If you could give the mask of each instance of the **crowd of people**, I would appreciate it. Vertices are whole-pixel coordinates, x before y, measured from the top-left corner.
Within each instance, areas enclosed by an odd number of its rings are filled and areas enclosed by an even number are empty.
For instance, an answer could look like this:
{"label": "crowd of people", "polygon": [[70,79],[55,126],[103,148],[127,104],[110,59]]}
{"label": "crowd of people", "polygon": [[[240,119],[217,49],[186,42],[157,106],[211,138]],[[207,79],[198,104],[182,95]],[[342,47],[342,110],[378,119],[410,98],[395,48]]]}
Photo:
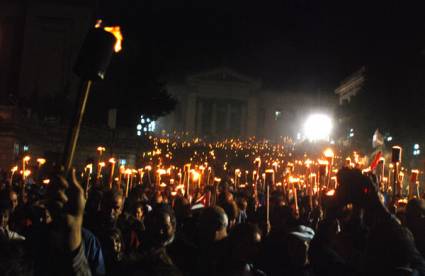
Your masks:
{"label": "crowd of people", "polygon": [[95,183],[86,192],[74,171],[68,176],[58,170],[51,175],[49,184],[9,181],[7,175],[2,175],[0,191],[0,275],[319,275],[425,275],[425,200],[414,198],[404,205],[384,199],[373,176],[351,168],[341,168],[338,173],[338,187],[334,194],[320,193],[313,200],[301,192],[297,195],[296,207],[293,197],[288,201],[278,187],[272,187],[267,205],[266,192],[253,185],[236,190],[229,179],[223,178],[220,183],[204,187],[216,198],[206,203],[181,194],[172,194],[168,189],[161,189],[153,182],[145,182],[133,186],[127,197],[124,192],[126,185],[110,187],[101,183]]}

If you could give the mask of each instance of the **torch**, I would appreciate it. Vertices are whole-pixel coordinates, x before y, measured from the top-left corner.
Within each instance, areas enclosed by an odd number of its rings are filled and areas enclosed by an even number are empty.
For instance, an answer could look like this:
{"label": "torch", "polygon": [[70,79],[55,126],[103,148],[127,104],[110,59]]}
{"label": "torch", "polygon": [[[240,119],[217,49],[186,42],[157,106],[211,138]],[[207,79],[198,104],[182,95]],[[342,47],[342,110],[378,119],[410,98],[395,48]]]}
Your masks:
{"label": "torch", "polygon": [[298,183],[300,179],[291,177],[289,179],[289,183],[291,183],[292,187],[292,191],[293,195],[294,205],[295,212],[298,216],[299,214],[298,199],[296,183]]}
{"label": "torch", "polygon": [[396,196],[400,196],[401,192],[399,180],[398,178],[399,174],[399,168],[398,168],[402,158],[402,148],[399,146],[393,146],[392,149],[392,162],[394,167],[393,178],[393,196],[396,197]]}
{"label": "torch", "polygon": [[259,157],[257,157],[254,162],[254,164],[257,164],[256,173],[256,179],[253,181],[258,182],[258,180],[260,176],[261,160],[261,158]]}
{"label": "torch", "polygon": [[104,166],[105,168],[106,163],[105,165],[105,162],[99,162],[97,167],[96,182],[99,184],[100,179],[102,175],[102,170]]}
{"label": "torch", "polygon": [[266,195],[266,203],[265,201],[266,209],[266,220],[267,226],[270,222],[270,187],[274,185],[275,179],[275,173],[273,169],[267,169],[265,173],[265,177]]}
{"label": "torch", "polygon": [[215,205],[217,201],[217,188],[221,181],[221,178],[215,177],[214,176],[213,188],[212,193],[211,206],[215,206]]}
{"label": "torch", "polygon": [[240,170],[241,169],[235,169],[234,180],[234,184],[235,190],[236,192],[239,184]]}
{"label": "torch", "polygon": [[42,158],[39,158],[36,160],[38,164],[38,168],[40,169],[42,165],[44,165],[46,163],[46,159]]}
{"label": "torch", "polygon": [[127,177],[126,186],[125,193],[125,197],[127,198],[129,193],[130,179],[130,178],[132,174],[132,170],[131,169],[127,169],[125,170],[125,174]]}
{"label": "torch", "polygon": [[327,179],[329,163],[327,160],[318,160],[319,166],[318,183],[319,181],[319,189],[322,189],[327,183],[326,181]]}
{"label": "torch", "polygon": [[112,189],[113,179],[114,175],[115,165],[116,163],[115,158],[111,158],[110,157],[109,162],[111,165],[110,175],[109,180],[109,184],[108,182],[109,189]]}
{"label": "torch", "polygon": [[416,196],[417,197],[419,197],[419,186],[417,181],[418,179],[419,170],[412,170],[411,173],[409,189],[409,199],[411,199]]}
{"label": "torch", "polygon": [[90,183],[90,176],[92,172],[93,166],[91,163],[86,165],[85,170],[87,174],[86,182],[85,185],[84,190],[85,188],[85,193],[86,197],[88,195],[88,191]]}
{"label": "torch", "polygon": [[329,187],[331,178],[331,175],[334,158],[334,151],[333,153],[332,149],[329,148],[324,151],[324,157],[325,155],[327,162],[328,160],[327,179],[326,186]]}
{"label": "torch", "polygon": [[82,122],[87,102],[92,85],[95,80],[103,80],[111,58],[114,51],[117,52],[121,50],[121,42],[123,38],[120,31],[120,27],[107,27],[101,28],[101,21],[98,21],[95,28],[89,31],[83,44],[73,71],[82,79],[82,86],[78,100],[76,103],[76,107],[71,126],[68,133],[63,154],[63,164],[66,173],[69,173],[71,168]]}
{"label": "torch", "polygon": [[379,159],[380,169],[380,179],[381,187],[382,191],[386,190],[384,182],[385,174],[385,159],[386,158],[382,157]]}
{"label": "torch", "polygon": [[150,171],[152,170],[152,166],[148,165],[149,166],[145,166],[145,170],[147,171],[147,174],[149,186],[150,187],[152,186],[151,181]]}
{"label": "torch", "polygon": [[30,156],[25,156],[24,158],[23,156],[22,163],[22,170],[23,180],[25,183],[26,176],[25,171],[26,173],[26,163],[31,159]]}
{"label": "torch", "polygon": [[18,166],[14,166],[11,170],[10,185],[11,187],[13,183],[13,177],[15,173],[18,169]]}

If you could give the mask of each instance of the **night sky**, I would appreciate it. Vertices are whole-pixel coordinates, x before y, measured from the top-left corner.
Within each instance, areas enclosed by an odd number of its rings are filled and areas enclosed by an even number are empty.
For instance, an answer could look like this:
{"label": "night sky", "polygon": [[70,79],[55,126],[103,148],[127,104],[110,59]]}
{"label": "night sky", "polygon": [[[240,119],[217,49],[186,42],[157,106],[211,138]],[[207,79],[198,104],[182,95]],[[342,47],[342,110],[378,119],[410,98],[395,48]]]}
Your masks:
{"label": "night sky", "polygon": [[[106,80],[102,86],[111,89],[109,98],[117,97],[113,103],[131,115],[121,121],[132,122],[128,118],[146,108],[139,103],[150,103],[151,99],[145,97],[154,85],[149,85],[152,79],[159,76],[167,81],[184,80],[185,76],[222,66],[227,66],[241,73],[263,81],[263,88],[282,92],[289,91],[334,96],[335,89],[342,80],[363,66],[367,69],[365,86],[350,109],[358,120],[346,127],[364,128],[363,133],[369,138],[377,128],[401,137],[425,137],[425,122],[423,118],[425,103],[425,3],[418,1],[394,1],[368,0],[344,1],[294,0],[288,1],[194,0],[178,0],[120,1],[104,0],[99,8],[99,16],[109,21],[119,23],[125,31],[124,52],[111,65],[108,74],[122,84],[110,84]],[[128,98],[138,98],[137,105],[132,109]],[[116,91],[122,92],[115,97]]]}
{"label": "night sky", "polygon": [[182,0],[129,1],[120,3],[120,9],[110,7],[114,1],[102,1],[101,13],[113,15],[115,20],[123,20],[134,27],[134,23],[142,24],[152,32],[153,47],[161,73],[172,78],[218,66],[229,66],[241,72],[263,80],[264,86],[313,90],[333,91],[340,80],[363,65],[374,67],[378,71],[387,71],[400,65],[407,66],[412,62],[425,57],[421,52],[425,47],[425,18],[420,1],[395,1],[326,1],[308,0],[278,1],[204,0],[200,1]]}

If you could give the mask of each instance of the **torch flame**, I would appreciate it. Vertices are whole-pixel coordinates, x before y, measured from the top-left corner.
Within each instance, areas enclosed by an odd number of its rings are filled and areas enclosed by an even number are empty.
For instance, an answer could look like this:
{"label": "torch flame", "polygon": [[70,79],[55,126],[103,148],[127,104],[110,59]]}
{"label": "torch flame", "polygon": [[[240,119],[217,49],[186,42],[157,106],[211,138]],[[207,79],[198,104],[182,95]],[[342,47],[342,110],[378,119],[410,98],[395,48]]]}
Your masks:
{"label": "torch flame", "polygon": [[166,170],[164,169],[158,169],[157,172],[159,175],[163,175],[166,174]]}
{"label": "torch flame", "polygon": [[40,166],[46,163],[46,159],[42,158],[38,158],[37,161],[38,162]]}
{"label": "torch flame", "polygon": [[85,168],[85,169],[89,171],[90,175],[92,172],[93,166],[90,162],[90,164],[87,164]]}
{"label": "torch flame", "polygon": [[[114,46],[114,50],[116,53],[122,50],[122,46],[123,36],[121,32],[120,26],[106,26],[102,28],[107,32],[108,32],[115,36],[116,42]],[[95,28],[101,28],[102,26],[102,21],[103,20],[99,19],[96,21]]]}
{"label": "torch flame", "polygon": [[110,27],[104,27],[104,30],[112,34],[113,34],[116,39],[116,42],[114,47],[114,51],[117,52],[121,51],[122,49],[122,44],[123,36],[122,34],[119,26],[114,26]]}
{"label": "torch flame", "polygon": [[326,196],[334,196],[335,195],[335,191],[336,190],[333,189],[329,190],[327,193],[326,191]]}
{"label": "torch flame", "polygon": [[324,151],[324,156],[328,158],[332,158],[334,157],[334,153],[332,149],[329,148]]}
{"label": "torch flame", "polygon": [[193,181],[198,181],[198,180],[200,176],[200,175],[197,171],[193,170],[192,173],[192,177]]}

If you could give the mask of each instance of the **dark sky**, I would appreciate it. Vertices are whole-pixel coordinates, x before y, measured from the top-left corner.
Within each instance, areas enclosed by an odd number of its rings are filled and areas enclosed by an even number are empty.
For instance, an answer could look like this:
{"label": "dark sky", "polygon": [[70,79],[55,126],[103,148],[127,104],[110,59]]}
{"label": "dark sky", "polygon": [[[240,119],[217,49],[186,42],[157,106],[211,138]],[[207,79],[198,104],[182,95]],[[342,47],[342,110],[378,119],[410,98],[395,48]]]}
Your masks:
{"label": "dark sky", "polygon": [[[423,5],[418,1],[392,1],[368,0],[323,1],[317,0],[266,1],[215,0],[156,0],[151,2],[143,1],[130,1],[126,4],[122,4],[120,11],[115,8],[110,13],[123,18],[132,18],[129,23],[139,22],[152,32],[153,42],[152,47],[161,65],[161,72],[170,76],[179,76],[191,72],[197,72],[216,66],[229,66],[243,73],[262,79],[267,87],[280,87],[318,89],[332,91],[341,79],[364,64],[384,70],[391,70],[401,64],[408,67],[410,61],[423,58],[421,52],[425,47],[425,18]],[[105,0],[102,5],[104,10],[109,10],[113,1]]]}

